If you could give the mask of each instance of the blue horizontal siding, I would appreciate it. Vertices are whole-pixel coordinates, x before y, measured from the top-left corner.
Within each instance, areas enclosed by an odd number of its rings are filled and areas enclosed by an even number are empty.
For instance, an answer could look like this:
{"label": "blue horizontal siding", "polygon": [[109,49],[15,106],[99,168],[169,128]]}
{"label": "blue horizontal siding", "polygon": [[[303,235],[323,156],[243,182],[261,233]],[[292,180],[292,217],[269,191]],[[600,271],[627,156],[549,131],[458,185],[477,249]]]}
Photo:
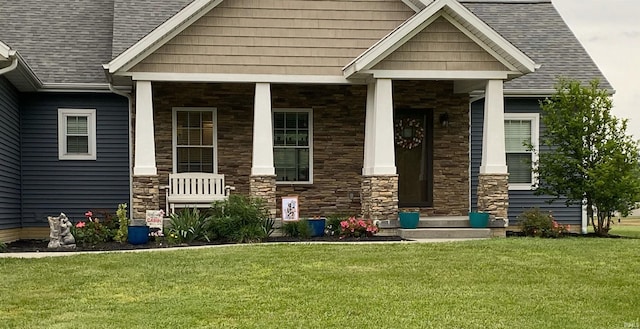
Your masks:
{"label": "blue horizontal siding", "polygon": [[[551,211],[560,224],[581,225],[581,206],[575,205],[567,207],[565,204],[565,199],[559,199],[555,200],[548,196],[536,196],[533,191],[510,190],[509,193],[509,203],[508,216],[511,224],[516,225],[518,216],[525,210],[533,208],[538,208],[544,211]],[[482,142],[484,111],[484,99],[472,102],[471,109],[471,204],[473,210],[477,210],[477,192],[479,168],[481,163],[482,153]],[[505,113],[540,113],[539,99],[533,98],[515,98],[513,99],[505,99]],[[541,123],[540,132],[542,134],[544,127]],[[541,148],[541,152],[545,152],[545,148]],[[554,200],[551,204],[548,202]]]}
{"label": "blue horizontal siding", "polygon": [[[46,224],[46,216],[54,215],[64,212],[74,221],[84,218],[84,213],[91,209],[109,209],[115,212],[118,204],[129,201],[129,182],[128,105],[125,98],[109,94],[50,94],[39,93],[24,95],[22,107],[22,210],[23,226],[40,226]],[[58,160],[58,108],[96,109],[97,141],[97,160]]]}
{"label": "blue horizontal siding", "polygon": [[0,229],[8,229],[21,227],[21,211],[20,162],[20,123],[19,100],[18,93],[8,81],[4,77],[0,77],[0,191]]}

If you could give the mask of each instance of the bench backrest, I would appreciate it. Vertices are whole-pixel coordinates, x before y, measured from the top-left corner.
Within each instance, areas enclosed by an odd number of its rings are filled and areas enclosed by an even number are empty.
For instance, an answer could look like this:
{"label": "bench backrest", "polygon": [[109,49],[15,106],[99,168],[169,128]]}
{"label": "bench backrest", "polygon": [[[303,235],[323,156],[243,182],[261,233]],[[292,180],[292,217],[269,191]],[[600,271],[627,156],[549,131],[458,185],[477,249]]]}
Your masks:
{"label": "bench backrest", "polygon": [[219,174],[199,173],[178,173],[169,175],[169,187],[168,194],[173,197],[188,196],[198,197],[199,196],[226,196],[225,185],[225,180],[224,175]]}

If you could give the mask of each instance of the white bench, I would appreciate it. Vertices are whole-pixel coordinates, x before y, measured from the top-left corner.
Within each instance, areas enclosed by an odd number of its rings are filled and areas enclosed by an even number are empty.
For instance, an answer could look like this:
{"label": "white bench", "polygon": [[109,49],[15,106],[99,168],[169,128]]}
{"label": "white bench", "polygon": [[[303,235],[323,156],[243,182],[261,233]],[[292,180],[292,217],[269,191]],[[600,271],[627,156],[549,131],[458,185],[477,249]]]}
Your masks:
{"label": "white bench", "polygon": [[176,174],[169,174],[169,184],[166,188],[166,204],[167,210],[174,214],[176,208],[207,208],[211,206],[212,202],[227,199],[230,191],[236,189],[226,185],[224,175],[219,174],[201,173],[178,173]]}

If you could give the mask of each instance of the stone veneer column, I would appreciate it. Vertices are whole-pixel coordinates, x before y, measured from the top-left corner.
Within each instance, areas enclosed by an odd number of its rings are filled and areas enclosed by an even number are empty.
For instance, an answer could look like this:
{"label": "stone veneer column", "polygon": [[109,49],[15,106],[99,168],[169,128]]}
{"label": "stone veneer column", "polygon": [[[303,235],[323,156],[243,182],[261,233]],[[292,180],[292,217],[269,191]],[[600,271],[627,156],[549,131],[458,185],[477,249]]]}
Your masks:
{"label": "stone veneer column", "polygon": [[508,188],[508,174],[480,174],[478,178],[478,188],[477,192],[478,196],[478,210],[481,211],[490,213],[494,219],[504,219],[508,224],[508,209],[509,205]]}
{"label": "stone veneer column", "polygon": [[133,219],[144,219],[146,216],[146,210],[154,210],[161,209],[159,202],[159,176],[133,176],[133,204],[131,208],[131,214]]}
{"label": "stone veneer column", "polygon": [[386,175],[384,176],[364,176],[361,189],[362,197],[362,213],[364,218],[376,220],[393,220],[397,219],[398,209],[398,175]]}
{"label": "stone veneer column", "polygon": [[277,202],[276,204],[276,175],[258,176],[253,176],[253,174],[250,178],[250,195],[253,197],[257,197],[262,199],[265,201],[265,205],[269,212],[271,219],[276,217]]}
{"label": "stone veneer column", "polygon": [[504,105],[503,80],[491,80],[487,82],[485,90],[485,99],[483,133],[482,161],[479,172],[479,180],[477,192],[478,196],[478,210],[488,212],[494,216],[493,219],[504,219],[507,226],[508,224],[508,206],[509,202],[508,191],[508,174],[506,162],[504,125]]}

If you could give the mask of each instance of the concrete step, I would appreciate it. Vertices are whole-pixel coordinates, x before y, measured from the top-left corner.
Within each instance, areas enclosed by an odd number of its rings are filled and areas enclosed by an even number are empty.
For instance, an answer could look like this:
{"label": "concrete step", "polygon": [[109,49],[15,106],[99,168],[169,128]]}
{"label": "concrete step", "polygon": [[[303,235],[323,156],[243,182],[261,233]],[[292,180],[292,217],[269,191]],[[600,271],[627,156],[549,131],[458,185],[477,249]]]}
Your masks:
{"label": "concrete step", "polygon": [[490,238],[492,235],[491,230],[487,228],[419,228],[415,229],[397,229],[398,236],[407,239],[454,239],[458,238],[462,239],[477,238]]}
{"label": "concrete step", "polygon": [[[470,228],[468,216],[430,216],[428,217],[421,217],[417,228]],[[380,222],[380,228],[385,229],[392,229],[401,227],[398,220],[385,220]]]}

